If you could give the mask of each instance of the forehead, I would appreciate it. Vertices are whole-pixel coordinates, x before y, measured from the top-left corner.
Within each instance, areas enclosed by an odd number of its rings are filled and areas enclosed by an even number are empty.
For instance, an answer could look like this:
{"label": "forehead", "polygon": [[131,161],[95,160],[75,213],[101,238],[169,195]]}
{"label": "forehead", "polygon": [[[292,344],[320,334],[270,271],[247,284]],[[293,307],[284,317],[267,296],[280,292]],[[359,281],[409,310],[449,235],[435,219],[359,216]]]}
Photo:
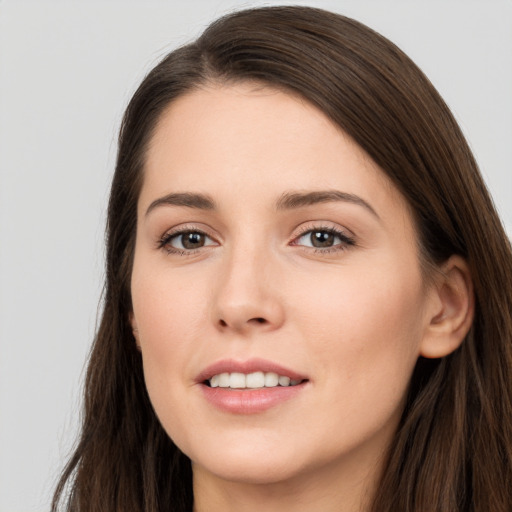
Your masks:
{"label": "forehead", "polygon": [[405,209],[405,201],[384,173],[359,146],[322,112],[300,96],[255,83],[243,83],[234,85],[209,87],[195,90],[174,100],[162,114],[148,148],[141,201],[145,202],[153,200],[155,195],[179,191],[197,191],[243,201],[258,197],[260,202],[284,190],[341,189],[346,192],[370,197],[377,205],[391,201]]}

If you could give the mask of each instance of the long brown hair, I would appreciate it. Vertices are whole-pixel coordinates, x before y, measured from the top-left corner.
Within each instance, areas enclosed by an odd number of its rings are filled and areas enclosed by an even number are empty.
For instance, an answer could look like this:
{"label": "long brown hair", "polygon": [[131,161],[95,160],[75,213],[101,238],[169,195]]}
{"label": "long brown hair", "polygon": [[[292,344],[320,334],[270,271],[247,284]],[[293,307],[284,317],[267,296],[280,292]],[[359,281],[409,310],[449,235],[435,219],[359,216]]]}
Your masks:
{"label": "long brown hair", "polygon": [[205,84],[254,80],[297,93],[320,109],[358,143],[398,187],[412,208],[425,267],[434,267],[455,253],[465,258],[471,270],[476,300],[474,324],[458,351],[439,360],[418,359],[402,419],[390,448],[372,510],[376,512],[510,512],[512,508],[512,250],[469,148],[450,111],[429,81],[410,59],[388,40],[354,20],[318,9],[303,7],[269,7],[235,12],[213,23],[196,41],[169,54],[145,78],[127,108],[120,132],[117,163],[108,208],[106,282],[102,320],[90,356],[85,386],[85,405],[81,436],[54,494],[53,509],[64,503],[69,511],[191,512],[193,503],[191,463],[167,436],[155,416],[145,388],[141,360],[128,321],[131,309],[130,282],[136,227],[136,205],[143,178],[145,151],[161,113],[175,98]]}

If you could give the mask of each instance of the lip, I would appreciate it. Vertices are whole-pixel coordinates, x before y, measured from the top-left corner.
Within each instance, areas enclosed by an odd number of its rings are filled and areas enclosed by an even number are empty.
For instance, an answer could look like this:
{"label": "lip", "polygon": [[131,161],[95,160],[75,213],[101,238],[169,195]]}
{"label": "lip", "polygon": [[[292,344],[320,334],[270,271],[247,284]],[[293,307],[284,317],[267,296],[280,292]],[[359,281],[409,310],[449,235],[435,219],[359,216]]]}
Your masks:
{"label": "lip", "polygon": [[[261,359],[252,359],[247,361],[221,360],[205,368],[196,378],[196,382],[199,386],[204,397],[209,403],[219,410],[233,414],[254,414],[261,413],[300,395],[309,383],[308,377],[274,362]],[[256,371],[273,372],[283,376],[287,376],[294,380],[304,381],[294,386],[237,390],[228,388],[212,388],[205,384],[213,375],[232,372],[251,373]]]}

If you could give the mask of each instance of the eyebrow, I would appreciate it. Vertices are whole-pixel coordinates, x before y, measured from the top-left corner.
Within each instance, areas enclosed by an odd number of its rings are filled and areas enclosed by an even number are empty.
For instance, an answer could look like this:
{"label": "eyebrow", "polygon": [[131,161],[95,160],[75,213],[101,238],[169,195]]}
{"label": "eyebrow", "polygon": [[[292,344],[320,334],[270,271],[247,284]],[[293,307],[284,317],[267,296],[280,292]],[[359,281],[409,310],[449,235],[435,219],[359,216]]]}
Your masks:
{"label": "eyebrow", "polygon": [[[323,191],[297,192],[287,192],[282,194],[276,202],[275,207],[277,211],[297,209],[302,207],[331,202],[345,202],[361,206],[365,208],[376,217],[381,218],[370,204],[357,195],[335,190],[325,190]],[[160,206],[179,206],[196,209],[205,210],[217,210],[216,204],[212,197],[205,194],[184,192],[182,193],[172,193],[157,199],[151,203],[146,212],[146,216],[153,210]]]}
{"label": "eyebrow", "polygon": [[377,218],[381,219],[374,208],[366,201],[357,195],[335,190],[326,190],[324,191],[300,192],[288,192],[281,195],[276,204],[276,210],[286,210],[299,208],[327,202],[345,202],[364,207]]}
{"label": "eyebrow", "polygon": [[193,193],[172,193],[157,199],[150,204],[145,215],[147,216],[151,211],[160,206],[166,205],[171,206],[180,206],[204,210],[212,210],[216,209],[216,205],[213,199],[209,196],[205,194]]}

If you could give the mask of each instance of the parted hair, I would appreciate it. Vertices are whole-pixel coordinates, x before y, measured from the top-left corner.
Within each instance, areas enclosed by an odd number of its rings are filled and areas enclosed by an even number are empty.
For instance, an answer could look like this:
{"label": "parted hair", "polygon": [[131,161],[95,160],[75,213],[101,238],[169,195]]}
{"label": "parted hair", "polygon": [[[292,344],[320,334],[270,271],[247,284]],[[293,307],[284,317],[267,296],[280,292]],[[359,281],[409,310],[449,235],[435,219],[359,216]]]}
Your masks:
{"label": "parted hair", "polygon": [[297,94],[318,108],[364,149],[403,194],[410,207],[415,223],[422,262],[427,274],[452,255],[461,255],[469,265],[475,292],[475,322],[458,350],[441,359],[418,358],[401,420],[389,449],[370,512],[511,512],[512,506],[512,248],[466,141],[448,107],[420,69],[390,41],[357,21],[321,9],[294,6],[258,8],[234,12],[212,23],[197,40],[168,54],[145,78],[128,105],[120,128],[117,161],[110,194],[106,234],[106,276],[101,319],[91,351],[84,387],[84,406],[80,436],[56,489],[51,510],[82,512],[192,512],[193,502],[191,463],[163,430],[150,403],[144,382],[141,355],[137,349],[128,319],[131,311],[130,281],[136,232],[137,204],[143,178],[146,150],[161,114],[175,98],[208,84],[258,82]]}

